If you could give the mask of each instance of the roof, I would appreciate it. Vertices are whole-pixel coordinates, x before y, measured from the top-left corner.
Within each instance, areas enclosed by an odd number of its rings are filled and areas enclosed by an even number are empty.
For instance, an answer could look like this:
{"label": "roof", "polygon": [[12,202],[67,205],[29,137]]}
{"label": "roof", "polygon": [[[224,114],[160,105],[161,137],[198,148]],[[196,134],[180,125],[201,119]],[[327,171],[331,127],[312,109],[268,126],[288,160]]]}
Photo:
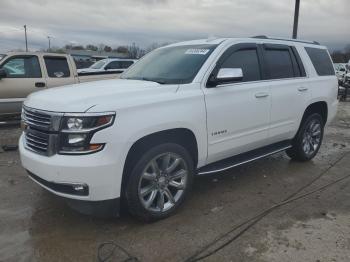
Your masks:
{"label": "roof", "polygon": [[260,36],[256,36],[258,37],[242,38],[235,38],[231,37],[223,38],[213,38],[194,40],[177,43],[169,45],[170,46],[191,45],[198,45],[211,44],[218,45],[224,42],[245,42],[266,43],[272,43],[289,45],[293,44],[294,45],[299,45],[312,46],[320,48],[326,48],[318,43],[319,42],[296,39],[280,38],[272,37]]}
{"label": "roof", "polygon": [[8,55],[44,55],[51,56],[62,55],[60,56],[64,55],[68,55],[67,54],[61,53],[54,53],[38,51],[34,52],[16,51],[18,52],[9,52],[5,54]]}

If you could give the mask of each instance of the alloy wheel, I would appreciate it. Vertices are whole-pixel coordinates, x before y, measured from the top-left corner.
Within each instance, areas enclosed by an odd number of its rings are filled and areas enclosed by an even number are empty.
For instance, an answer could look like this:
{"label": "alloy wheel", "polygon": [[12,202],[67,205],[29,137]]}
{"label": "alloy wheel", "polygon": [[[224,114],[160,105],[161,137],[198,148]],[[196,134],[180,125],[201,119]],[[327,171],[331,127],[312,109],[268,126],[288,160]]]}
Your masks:
{"label": "alloy wheel", "polygon": [[322,130],[322,126],[320,121],[316,119],[312,119],[308,124],[306,128],[305,129],[302,140],[302,146],[304,153],[308,156],[312,155],[319,147],[321,142]]}
{"label": "alloy wheel", "polygon": [[156,212],[164,212],[172,208],[177,203],[184,193],[187,183],[189,170],[183,158],[176,154],[168,152],[157,156],[150,161],[146,166],[140,178],[138,189],[138,194],[144,208],[149,211]]}

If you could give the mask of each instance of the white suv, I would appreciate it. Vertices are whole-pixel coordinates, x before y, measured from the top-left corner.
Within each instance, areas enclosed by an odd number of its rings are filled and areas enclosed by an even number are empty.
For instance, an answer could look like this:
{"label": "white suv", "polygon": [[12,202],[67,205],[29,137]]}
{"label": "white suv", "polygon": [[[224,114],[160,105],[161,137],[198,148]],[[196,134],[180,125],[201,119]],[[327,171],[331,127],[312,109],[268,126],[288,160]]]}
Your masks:
{"label": "white suv", "polygon": [[142,220],[148,221],[163,218],[173,213],[183,202],[190,189],[194,175],[203,175],[224,170],[284,150],[293,159],[303,161],[311,160],[318,151],[322,142],[324,126],[335,116],[337,108],[337,79],[327,48],[314,42],[307,42],[257,37],[253,38],[232,38],[190,41],[171,45],[153,51],[128,70],[117,80],[108,80],[56,88],[32,94],[24,103],[23,114],[24,132],[19,141],[22,164],[34,181],[55,194],[70,199],[69,203],[84,212],[110,212],[116,215],[121,202],[125,203],[131,213]]}

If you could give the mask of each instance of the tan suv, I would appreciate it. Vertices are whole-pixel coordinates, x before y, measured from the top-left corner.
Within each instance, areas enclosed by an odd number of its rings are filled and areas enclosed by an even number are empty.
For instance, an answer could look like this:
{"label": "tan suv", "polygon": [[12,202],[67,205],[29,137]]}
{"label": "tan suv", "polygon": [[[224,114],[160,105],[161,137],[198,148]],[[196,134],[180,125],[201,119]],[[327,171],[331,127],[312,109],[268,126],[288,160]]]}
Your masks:
{"label": "tan suv", "polygon": [[31,52],[18,52],[5,54],[0,60],[0,118],[12,116],[20,114],[23,101],[30,93],[48,88],[76,83],[114,78],[118,78],[118,74],[96,74],[78,73],[73,59],[70,55],[62,54]]}

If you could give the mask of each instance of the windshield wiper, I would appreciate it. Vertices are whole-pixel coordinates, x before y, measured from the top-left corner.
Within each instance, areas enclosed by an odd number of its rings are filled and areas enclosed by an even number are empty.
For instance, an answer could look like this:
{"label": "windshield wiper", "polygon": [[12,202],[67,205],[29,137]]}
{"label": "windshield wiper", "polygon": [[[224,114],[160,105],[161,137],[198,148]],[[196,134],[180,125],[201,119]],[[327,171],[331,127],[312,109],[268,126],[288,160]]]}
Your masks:
{"label": "windshield wiper", "polygon": [[144,77],[140,78],[140,80],[155,82],[161,84],[166,84],[166,82],[160,79],[156,79]]}
{"label": "windshield wiper", "polygon": [[165,81],[161,79],[157,79],[145,77],[124,77],[126,78],[122,78],[120,79],[136,80],[140,80],[154,82],[161,84],[166,84],[166,81]]}

